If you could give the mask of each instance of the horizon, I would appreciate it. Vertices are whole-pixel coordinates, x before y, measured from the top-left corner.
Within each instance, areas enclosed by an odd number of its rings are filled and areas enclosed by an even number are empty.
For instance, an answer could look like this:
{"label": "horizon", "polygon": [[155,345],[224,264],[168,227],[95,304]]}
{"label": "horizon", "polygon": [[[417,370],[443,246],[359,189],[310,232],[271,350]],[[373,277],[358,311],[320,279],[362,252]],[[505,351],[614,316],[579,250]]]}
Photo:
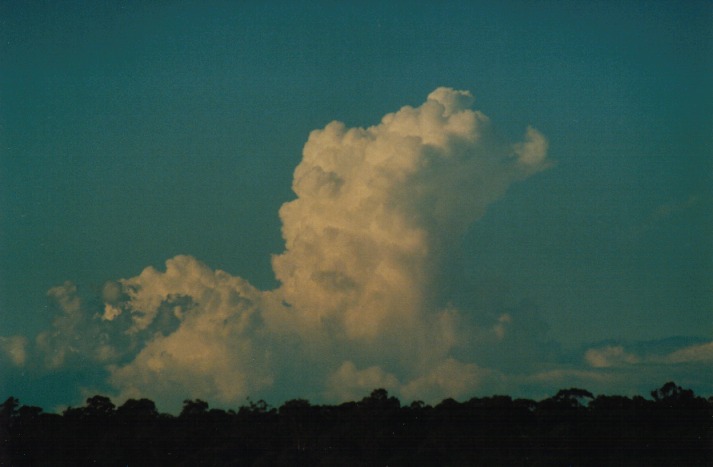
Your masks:
{"label": "horizon", "polygon": [[118,403],[108,396],[100,394],[95,394],[87,398],[82,405],[57,407],[51,412],[42,407],[25,404],[19,399],[11,395],[4,401],[15,400],[15,411],[22,407],[33,407],[41,409],[41,413],[61,415],[65,415],[68,411],[90,407],[97,399],[106,400],[112,404],[114,411],[129,403],[146,400],[153,403],[159,414],[164,415],[178,416],[186,407],[198,404],[205,407],[205,411],[214,410],[231,413],[244,408],[253,410],[268,411],[274,410],[278,412],[284,407],[290,407],[292,403],[304,404],[313,407],[337,407],[353,404],[358,404],[375,398],[393,400],[398,401],[400,408],[416,407],[423,408],[435,408],[446,403],[468,404],[474,401],[485,401],[506,398],[513,402],[521,402],[526,401],[538,404],[552,400],[556,400],[560,397],[573,398],[583,407],[587,407],[589,402],[614,397],[621,397],[632,401],[639,399],[649,402],[659,402],[667,397],[680,397],[684,393],[689,393],[695,399],[701,399],[709,403],[713,401],[713,395],[698,394],[687,388],[679,386],[673,381],[669,381],[645,394],[626,395],[616,394],[595,394],[588,391],[584,388],[561,388],[555,393],[540,399],[535,399],[524,397],[516,397],[506,394],[492,394],[455,399],[448,397],[430,404],[419,399],[408,401],[401,400],[383,388],[375,388],[359,398],[331,403],[314,403],[310,400],[299,397],[283,401],[278,405],[274,405],[263,399],[254,400],[248,396],[241,405],[230,407],[225,406],[217,407],[213,405],[211,401],[198,398],[183,400],[180,411],[169,412],[160,410],[161,403],[148,398],[130,398]]}

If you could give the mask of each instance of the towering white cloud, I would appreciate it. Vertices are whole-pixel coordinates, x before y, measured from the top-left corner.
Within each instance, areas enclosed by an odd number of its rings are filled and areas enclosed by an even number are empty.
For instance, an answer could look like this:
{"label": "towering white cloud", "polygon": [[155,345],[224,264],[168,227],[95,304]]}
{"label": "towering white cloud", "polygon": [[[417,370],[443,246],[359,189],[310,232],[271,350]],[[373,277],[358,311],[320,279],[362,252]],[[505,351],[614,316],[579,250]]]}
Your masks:
{"label": "towering white cloud", "polygon": [[[529,127],[524,142],[511,145],[496,139],[486,116],[470,109],[474,98],[468,92],[439,87],[419,108],[407,107],[383,117],[381,123],[369,128],[348,128],[336,121],[312,133],[304,149],[303,159],[295,171],[293,186],[297,199],[283,205],[280,211],[287,251],[273,259],[274,270],[282,285],[280,292],[304,327],[326,330],[357,346],[353,351],[368,359],[394,359],[407,377],[420,378],[424,369],[439,366],[457,340],[457,311],[442,309],[435,277],[466,227],[483,215],[488,205],[501,196],[510,184],[546,167],[546,139],[535,130]],[[369,355],[368,349],[376,349],[378,356]]]}
{"label": "towering white cloud", "polygon": [[512,146],[500,142],[493,135],[488,117],[469,108],[474,98],[468,92],[439,88],[419,108],[405,107],[395,113],[386,115],[380,124],[366,129],[346,127],[338,121],[312,133],[305,147],[303,160],[295,170],[293,188],[298,198],[280,208],[286,251],[272,260],[285,300],[308,322],[335,321],[350,339],[377,337],[397,325],[404,327],[422,322],[423,313],[433,307],[433,279],[447,250],[453,246],[464,229],[483,214],[490,203],[501,196],[510,183],[545,167],[546,140],[535,130],[528,129],[526,141]]}
{"label": "towering white cloud", "polygon": [[[418,107],[407,106],[383,117],[380,123],[368,128],[349,128],[337,121],[311,133],[294,174],[293,189],[297,197],[280,208],[285,251],[273,258],[273,269],[281,285],[273,291],[258,291],[244,280],[210,268],[186,255],[167,260],[165,272],[148,267],[139,276],[107,283],[102,292],[104,307],[93,314],[85,312],[70,283],[50,291],[66,314],[55,327],[72,336],[83,326],[77,317],[93,323],[95,336],[103,336],[101,344],[85,351],[110,371],[110,382],[126,397],[141,394],[164,400],[171,395],[231,402],[269,390],[276,385],[293,388],[294,396],[302,396],[300,386],[311,387],[325,396],[340,397],[369,386],[383,385],[417,399],[422,392],[437,397],[452,396],[472,390],[493,372],[456,357],[456,350],[469,348],[474,331],[465,316],[442,299],[438,277],[445,261],[453,254],[465,229],[484,214],[489,205],[504,194],[509,185],[548,167],[546,139],[535,129],[527,128],[523,142],[508,144],[497,137],[487,116],[471,109],[474,99],[469,92],[439,87]],[[39,337],[49,355],[52,333]],[[496,326],[494,340],[502,339],[508,326]],[[57,342],[57,347],[70,348],[67,343]]]}

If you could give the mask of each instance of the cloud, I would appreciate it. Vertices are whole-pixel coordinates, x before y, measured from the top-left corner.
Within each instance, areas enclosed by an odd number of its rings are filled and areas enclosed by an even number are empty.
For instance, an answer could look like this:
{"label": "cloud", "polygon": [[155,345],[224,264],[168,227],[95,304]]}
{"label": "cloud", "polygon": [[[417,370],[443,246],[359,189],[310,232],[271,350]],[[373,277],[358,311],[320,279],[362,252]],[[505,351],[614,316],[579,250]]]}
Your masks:
{"label": "cloud", "polygon": [[125,333],[132,335],[145,335],[145,343],[135,357],[127,364],[113,364],[110,368],[110,382],[120,390],[122,398],[148,395],[163,399],[168,394],[176,394],[176,402],[180,402],[182,395],[191,395],[221,402],[231,402],[257,392],[272,383],[271,368],[271,346],[260,339],[264,329],[260,315],[266,296],[242,279],[218,270],[213,270],[190,256],[178,256],[166,261],[166,270],[162,272],[150,267],[136,277],[119,281],[121,292],[113,295],[126,298],[112,304],[115,316],[128,315],[132,319]]}
{"label": "cloud", "polygon": [[713,393],[713,381],[709,378],[710,367],[713,362],[713,342],[689,338],[671,338],[662,340],[627,343],[610,342],[592,346],[584,350],[581,357],[586,366],[582,367],[572,363],[561,362],[552,369],[524,376],[518,384],[530,387],[543,387],[542,395],[557,389],[557,384],[578,385],[600,393],[610,392],[612,387],[616,387],[625,394],[646,394],[657,384],[673,380],[686,387],[693,388],[700,394]]}
{"label": "cloud", "polygon": [[528,127],[525,136],[525,142],[515,144],[515,151],[518,155],[518,159],[519,163],[526,167],[530,167],[535,170],[541,170],[544,166],[548,165],[545,161],[546,155],[548,148],[548,143],[544,136],[532,127]]}
{"label": "cloud", "polygon": [[39,333],[35,339],[38,350],[43,354],[45,365],[50,368],[58,368],[66,364],[75,357],[86,354],[86,346],[93,336],[88,336],[86,332],[82,332],[86,325],[87,318],[82,307],[82,301],[78,294],[77,287],[74,283],[67,281],[61,285],[53,287],[46,293],[57,309],[58,314],[53,321],[52,326],[49,330]]}
{"label": "cloud", "polygon": [[709,342],[701,344],[694,345],[683,348],[670,353],[664,359],[667,363],[672,363],[705,362],[713,364],[713,342]]}
{"label": "cloud", "polygon": [[638,363],[641,359],[633,354],[625,351],[622,345],[613,345],[600,348],[595,348],[587,350],[584,356],[585,360],[591,367],[598,368],[606,368],[614,366],[619,366]]}
{"label": "cloud", "polygon": [[548,324],[543,319],[541,310],[530,302],[523,302],[513,306],[507,306],[494,304],[477,314],[477,326],[470,331],[473,337],[465,353],[457,356],[464,361],[472,355],[476,355],[478,365],[508,373],[523,373],[541,370],[546,365],[560,360],[564,355],[560,345],[550,337]]}
{"label": "cloud", "polygon": [[590,366],[595,368],[618,367],[629,365],[649,365],[664,364],[671,365],[693,363],[713,363],[713,342],[701,342],[688,344],[666,340],[643,343],[639,345],[642,349],[638,350],[626,350],[624,344],[607,345],[600,347],[594,347],[587,350],[584,355],[585,360]]}
{"label": "cloud", "polygon": [[28,340],[23,336],[12,336],[10,337],[0,337],[0,357],[3,357],[9,360],[13,365],[21,367],[27,362],[27,352]]}
{"label": "cloud", "polygon": [[466,107],[473,101],[470,93],[439,88],[418,108],[406,107],[383,118],[381,124],[366,129],[358,128],[348,129],[338,121],[312,133],[305,147],[303,160],[295,170],[293,188],[298,198],[279,209],[287,251],[273,258],[273,266],[285,299],[308,321],[333,320],[352,339],[376,337],[397,325],[407,327],[421,322],[423,310],[434,307],[432,285],[442,261],[466,227],[483,215],[488,205],[500,197],[511,183],[545,167],[543,147],[532,148],[531,140],[543,138],[534,130],[529,128],[526,142],[514,146],[497,141],[485,116]]}
{"label": "cloud", "polygon": [[285,251],[271,259],[279,288],[261,292],[242,279],[212,268],[185,254],[168,260],[163,271],[148,267],[135,277],[107,282],[101,291],[102,306],[95,310],[83,303],[71,282],[50,290],[49,295],[58,303],[59,315],[51,329],[37,336],[37,347],[51,369],[67,364],[71,355],[81,355],[107,369],[110,383],[121,397],[151,397],[176,404],[186,397],[200,397],[227,403],[285,388],[302,397],[301,388],[311,388],[321,397],[351,397],[375,386],[388,386],[410,398],[441,397],[465,394],[496,374],[465,358],[478,348],[478,336],[493,336],[492,342],[508,340],[522,317],[501,314],[496,323],[483,325],[449,303],[440,283],[441,272],[450,258],[457,254],[460,235],[486,212],[489,205],[504,195],[510,185],[548,167],[546,138],[530,126],[522,142],[508,143],[497,136],[488,117],[471,109],[474,99],[470,92],[438,87],[420,107],[405,106],[369,128],[349,128],[336,121],[310,133],[300,164],[295,169],[292,187],[296,197],[279,208]]}
{"label": "cloud", "polygon": [[464,363],[452,358],[447,358],[425,373],[404,385],[400,390],[401,394],[408,399],[413,400],[419,399],[433,402],[448,397],[458,398],[472,394],[479,389],[484,379],[492,378],[494,371],[488,369],[480,368],[476,363]]}
{"label": "cloud", "polygon": [[669,224],[674,224],[680,222],[684,218],[710,211],[710,199],[696,194],[691,194],[684,200],[673,200],[665,203],[658,206],[649,213],[642,222],[637,225],[635,230],[630,233],[634,240],[641,235]]}

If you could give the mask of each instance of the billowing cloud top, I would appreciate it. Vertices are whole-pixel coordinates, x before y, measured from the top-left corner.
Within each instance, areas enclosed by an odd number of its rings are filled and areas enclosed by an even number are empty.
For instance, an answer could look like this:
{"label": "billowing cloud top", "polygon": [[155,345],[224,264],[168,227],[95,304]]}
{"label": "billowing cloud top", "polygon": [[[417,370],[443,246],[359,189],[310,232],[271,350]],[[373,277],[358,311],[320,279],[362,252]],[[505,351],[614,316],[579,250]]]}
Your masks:
{"label": "billowing cloud top", "polygon": [[284,297],[306,321],[335,321],[348,338],[379,336],[390,329],[412,325],[422,319],[421,313],[431,307],[432,275],[437,271],[444,252],[473,221],[480,217],[491,202],[501,196],[510,183],[545,167],[546,141],[535,129],[528,129],[525,142],[510,146],[494,139],[487,116],[469,109],[474,99],[469,92],[439,87],[419,108],[406,107],[383,118],[380,124],[369,128],[346,128],[341,122],[333,122],[323,129],[312,132],[304,150],[303,160],[295,170],[293,189],[299,198],[282,206],[280,212],[287,251],[273,260],[276,276],[282,283]]}

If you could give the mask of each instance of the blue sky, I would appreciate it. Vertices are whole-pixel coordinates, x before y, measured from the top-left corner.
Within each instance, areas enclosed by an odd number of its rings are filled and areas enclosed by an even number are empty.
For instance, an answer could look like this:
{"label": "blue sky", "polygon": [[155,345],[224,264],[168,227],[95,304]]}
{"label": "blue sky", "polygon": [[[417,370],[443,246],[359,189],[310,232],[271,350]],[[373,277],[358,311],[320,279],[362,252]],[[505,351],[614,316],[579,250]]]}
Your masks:
{"label": "blue sky", "polygon": [[[223,2],[4,2],[0,7],[0,332],[0,391],[46,407],[80,403],[94,389],[124,398],[143,392],[159,401],[200,397],[238,406],[246,397],[340,399],[370,383],[388,386],[404,399],[501,392],[537,397],[573,384],[608,393],[640,393],[673,379],[700,392],[713,394],[713,379],[699,369],[713,360],[713,170],[713,7],[707,2],[450,2],[443,3]],[[220,371],[234,367],[245,390],[225,391],[207,367],[204,386],[192,386],[179,377],[140,373],[156,343],[153,334],[133,334],[128,343],[97,327],[108,325],[107,303],[129,318],[152,315],[135,300],[123,308],[131,282],[150,266],[164,272],[171,257],[190,255],[182,271],[199,269],[211,277],[219,270],[248,281],[259,296],[289,296],[290,271],[276,279],[272,256],[284,254],[286,263],[304,264],[284,244],[280,206],[295,199],[293,176],[311,132],[339,120],[348,128],[378,126],[383,116],[409,105],[425,115],[429,94],[441,86],[473,93],[473,108],[488,116],[494,140],[517,144],[530,124],[547,140],[547,164],[498,186],[502,173],[488,169],[452,186],[447,177],[431,180],[436,194],[464,208],[451,215],[471,221],[448,240],[447,253],[425,266],[424,298],[415,305],[426,321],[448,307],[470,326],[468,333],[422,369],[410,366],[406,342],[391,349],[392,329],[381,329],[364,342],[352,329],[278,332],[265,305],[255,305],[267,327],[244,339],[261,355],[271,354],[268,371],[255,374],[230,357]],[[160,331],[167,345],[191,334],[185,317],[172,308],[176,323]],[[354,348],[334,361],[316,362],[315,349],[304,343]],[[108,338],[118,357],[96,358],[95,349],[70,343]],[[457,387],[424,385],[459,369],[474,376]],[[304,283],[305,305],[290,304],[295,313],[322,313],[319,302]],[[217,312],[181,287],[179,294],[207,315]],[[285,362],[284,342],[296,340],[301,362]],[[398,363],[385,363],[362,349],[382,346]],[[311,374],[302,388],[291,379],[307,361]],[[239,352],[232,347],[246,331],[241,328],[218,353]],[[422,221],[418,228],[440,238],[439,226]],[[174,354],[171,368],[179,373],[185,355]],[[293,209],[321,215],[305,201]],[[107,293],[107,282],[121,285],[123,292]],[[228,302],[221,313],[244,314]],[[173,381],[181,394],[170,394],[164,381]],[[133,287],[153,290],[144,276]],[[334,316],[352,316],[347,303]],[[523,357],[537,348],[537,362]]]}

